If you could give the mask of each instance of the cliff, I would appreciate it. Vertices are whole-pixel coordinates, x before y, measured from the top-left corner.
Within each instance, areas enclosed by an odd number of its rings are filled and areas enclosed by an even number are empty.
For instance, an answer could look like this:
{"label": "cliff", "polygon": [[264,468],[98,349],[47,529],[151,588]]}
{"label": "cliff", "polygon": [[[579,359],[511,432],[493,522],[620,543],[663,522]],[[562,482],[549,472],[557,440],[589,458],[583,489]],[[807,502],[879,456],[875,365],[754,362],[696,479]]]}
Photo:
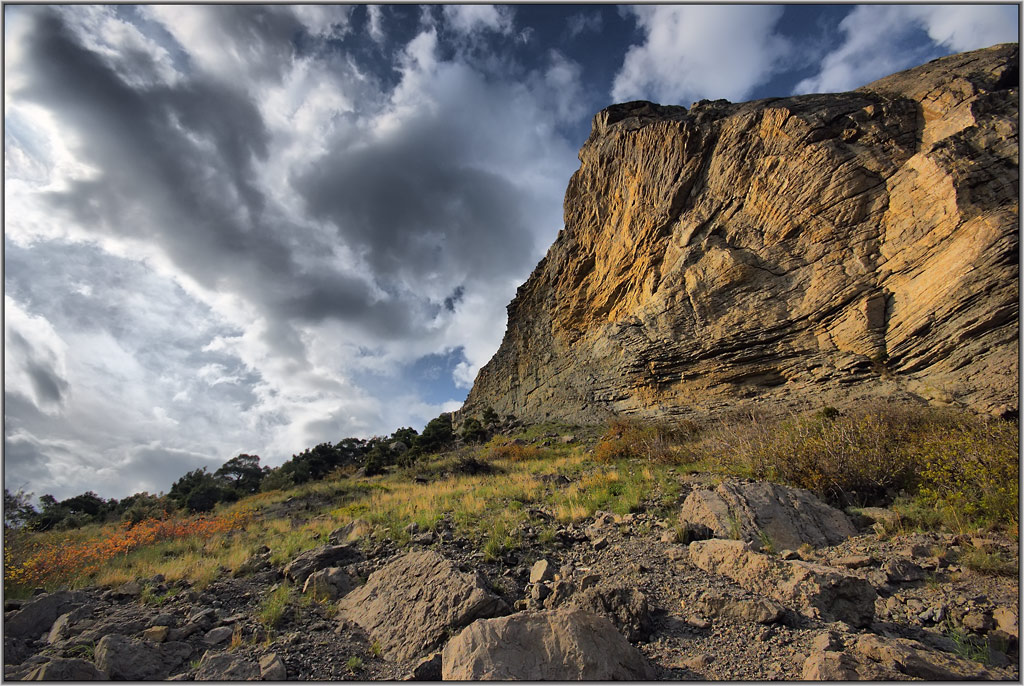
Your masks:
{"label": "cliff", "polygon": [[597,114],[566,193],[563,231],[508,307],[508,328],[499,350],[479,374],[463,410],[474,414],[487,406],[530,422],[556,419],[590,424],[611,415],[682,416],[746,407],[780,411],[846,405],[868,398],[922,398],[1002,415],[1016,413],[1018,405],[1018,177],[1018,45],[1008,44],[940,59],[847,93],[799,96],[742,103],[701,101],[690,108],[636,102],[614,105]]}

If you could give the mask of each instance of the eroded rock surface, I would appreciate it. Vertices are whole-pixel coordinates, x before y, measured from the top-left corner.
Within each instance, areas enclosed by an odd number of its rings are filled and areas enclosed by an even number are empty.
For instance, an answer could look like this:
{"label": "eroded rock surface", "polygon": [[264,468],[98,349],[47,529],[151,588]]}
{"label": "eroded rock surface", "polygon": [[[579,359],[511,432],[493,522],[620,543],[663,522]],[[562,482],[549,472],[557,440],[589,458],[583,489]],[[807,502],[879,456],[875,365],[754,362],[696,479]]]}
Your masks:
{"label": "eroded rock surface", "polygon": [[374,640],[379,641],[384,653],[396,659],[411,659],[438,647],[449,632],[462,628],[478,618],[492,617],[507,613],[509,609],[503,600],[489,591],[479,574],[460,571],[458,567],[433,551],[422,551],[405,555],[371,575],[366,584],[345,596],[339,603],[340,614],[363,628]]}
{"label": "eroded rock surface", "polygon": [[447,680],[547,680],[566,681],[643,680],[656,678],[657,672],[641,653],[627,642],[607,618],[578,608],[569,607],[551,611],[519,613],[508,617],[476,621],[445,646],[442,656],[442,679]]}
{"label": "eroded rock surface", "polygon": [[767,412],[849,405],[863,398],[922,398],[941,403],[957,403],[995,414],[1014,414],[1017,408],[1018,268],[1018,46],[1012,44],[946,57],[847,93],[797,96],[738,104],[702,101],[688,108],[637,102],[614,105],[597,114],[565,196],[565,228],[508,307],[508,327],[500,349],[479,374],[463,410],[478,415],[485,406],[531,423],[556,418],[594,424],[613,412],[648,416],[701,415],[727,408],[757,407]]}
{"label": "eroded rock surface", "polygon": [[303,584],[312,573],[323,569],[337,567],[360,561],[363,557],[356,548],[345,545],[330,545],[318,547],[302,553],[286,565],[283,571],[285,576],[299,584]]}
{"label": "eroded rock surface", "polygon": [[832,567],[797,560],[787,561],[751,551],[743,541],[713,539],[694,542],[690,547],[690,560],[701,569],[728,577],[743,587],[760,594],[771,597],[787,606],[809,615],[829,620],[844,621],[858,627],[869,625],[874,615],[874,604],[878,594],[867,581]]}
{"label": "eroded rock surface", "polygon": [[767,539],[777,550],[789,548],[796,549],[805,543],[816,547],[836,544],[858,532],[844,513],[822,502],[809,491],[767,482],[725,482],[713,490],[701,489],[693,491],[684,502],[680,517],[680,522],[708,528],[717,537],[726,538],[736,533],[745,541],[760,543]]}

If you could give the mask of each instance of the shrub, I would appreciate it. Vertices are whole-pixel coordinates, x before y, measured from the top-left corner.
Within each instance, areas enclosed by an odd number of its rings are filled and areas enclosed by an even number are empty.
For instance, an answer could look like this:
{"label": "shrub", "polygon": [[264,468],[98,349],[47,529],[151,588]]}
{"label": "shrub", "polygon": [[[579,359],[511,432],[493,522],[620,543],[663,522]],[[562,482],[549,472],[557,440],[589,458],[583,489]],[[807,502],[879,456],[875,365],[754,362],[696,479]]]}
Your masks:
{"label": "shrub", "polygon": [[959,560],[961,565],[982,575],[995,576],[1016,576],[1018,571],[1015,563],[1006,559],[998,551],[987,551],[972,546],[961,553]]}
{"label": "shrub", "polygon": [[1009,422],[995,420],[984,422],[964,422],[928,433],[914,448],[915,462],[920,465],[920,498],[944,514],[961,531],[980,527],[1011,526],[1016,522],[1019,502],[1018,462],[1018,437],[1016,426]]}
{"label": "shrub", "polygon": [[504,436],[499,435],[494,437],[485,445],[483,453],[484,457],[489,460],[500,459],[515,462],[536,459],[542,455],[542,451],[533,445]]}
{"label": "shrub", "polygon": [[460,434],[463,440],[467,443],[474,443],[483,441],[487,435],[487,431],[476,417],[469,417],[464,422]]}
{"label": "shrub", "polygon": [[682,429],[659,423],[650,423],[628,418],[616,418],[611,421],[608,429],[595,447],[594,457],[598,462],[609,463],[627,459],[643,459],[654,462],[667,463],[678,461],[674,446],[690,436],[690,428]]}
{"label": "shrub", "polygon": [[958,530],[998,526],[1015,529],[1018,506],[1018,439],[1016,422],[982,419],[965,412],[914,405],[878,404],[861,405],[841,415],[820,412],[808,417],[792,417],[775,423],[756,417],[731,421],[706,434],[692,452],[707,460],[714,460],[734,471],[758,478],[805,488],[839,505],[890,504],[901,493],[907,494],[897,505],[913,522],[930,528],[940,521]]}

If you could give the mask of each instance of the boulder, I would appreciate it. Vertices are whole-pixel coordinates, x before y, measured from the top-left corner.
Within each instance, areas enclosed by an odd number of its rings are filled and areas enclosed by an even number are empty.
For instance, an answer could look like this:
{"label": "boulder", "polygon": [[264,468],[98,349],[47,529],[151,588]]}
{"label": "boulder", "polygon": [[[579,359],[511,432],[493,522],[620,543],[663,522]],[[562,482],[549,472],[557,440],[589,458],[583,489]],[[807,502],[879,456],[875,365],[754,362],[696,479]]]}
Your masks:
{"label": "boulder", "polygon": [[743,541],[711,539],[692,543],[690,547],[690,560],[698,567],[708,572],[726,576],[748,590],[771,598],[808,616],[828,621],[845,621],[857,627],[867,626],[873,620],[876,592],[868,582],[843,570],[798,560],[786,561],[751,551]]}
{"label": "boulder", "polygon": [[207,645],[214,646],[225,642],[229,640],[233,633],[233,628],[226,626],[223,626],[212,629],[203,636],[203,642]]}
{"label": "boulder", "polygon": [[531,568],[529,582],[534,584],[554,579],[554,566],[546,559],[543,558],[536,561]]}
{"label": "boulder", "polygon": [[252,681],[260,678],[260,667],[255,661],[228,654],[207,652],[202,657],[195,677],[196,681],[231,681],[240,680]]}
{"label": "boulder", "polygon": [[49,631],[58,617],[77,606],[85,603],[87,598],[84,593],[76,591],[58,591],[58,592],[40,595],[33,598],[16,610],[5,616],[4,625],[4,635],[14,638],[38,638],[45,632]]}
{"label": "boulder", "polygon": [[571,597],[570,603],[579,608],[607,617],[629,642],[635,642],[647,637],[651,629],[651,619],[646,595],[634,588],[620,587],[591,587]]}
{"label": "boulder", "polygon": [[139,581],[130,581],[111,591],[109,596],[112,600],[123,601],[137,598],[143,593],[143,588]]}
{"label": "boulder", "polygon": [[437,652],[422,659],[413,670],[410,680],[419,681],[442,681],[442,652]]}
{"label": "boulder", "polygon": [[916,641],[900,638],[886,638],[873,634],[849,635],[842,638],[830,632],[817,637],[812,645],[812,651],[804,664],[802,677],[806,680],[825,681],[854,680],[892,681],[910,678],[932,681],[991,680],[1005,678],[1000,674],[987,669],[975,662],[946,652],[933,650]]}
{"label": "boulder", "polygon": [[286,565],[283,571],[285,576],[298,584],[303,584],[312,572],[331,567],[337,567],[360,561],[364,559],[358,550],[346,545],[326,545],[306,551],[299,555]]}
{"label": "boulder", "polygon": [[372,526],[364,520],[360,519],[356,519],[334,531],[329,534],[328,540],[331,544],[338,545],[349,543],[354,541],[364,536],[372,530]]}
{"label": "boulder", "polygon": [[898,557],[886,561],[881,568],[890,583],[904,583],[924,580],[926,575],[924,569],[915,563],[906,558]]}
{"label": "boulder", "polygon": [[824,681],[828,682],[854,680],[883,680],[887,677],[882,670],[875,668],[875,674],[866,674],[870,667],[857,660],[854,656],[843,652],[835,651],[817,651],[808,656],[804,663],[801,678],[808,681]]}
{"label": "boulder", "polygon": [[26,675],[25,680],[56,681],[88,681],[99,680],[106,681],[110,678],[107,674],[97,669],[95,665],[85,660],[79,659],[56,658],[36,667]]}
{"label": "boulder", "polygon": [[336,600],[351,591],[357,585],[346,571],[338,567],[330,567],[312,573],[307,578],[303,588],[303,593],[312,593],[317,598],[325,598],[331,601]]}
{"label": "boulder", "polygon": [[781,620],[786,610],[777,603],[765,598],[760,598],[752,600],[735,600],[722,596],[707,595],[701,598],[695,605],[695,609],[707,617],[723,617],[741,621],[763,624],[772,624]]}
{"label": "boulder", "polygon": [[834,545],[857,533],[850,519],[842,512],[822,502],[809,491],[767,482],[728,482],[720,484],[715,490],[697,490],[690,493],[684,502],[679,519],[689,528],[707,527],[717,538],[731,538],[737,534],[743,540],[759,544],[765,536],[777,549],[790,548],[795,549],[806,543],[816,547]]}
{"label": "boulder", "polygon": [[266,681],[283,681],[287,679],[287,670],[281,658],[275,653],[271,653],[262,657],[259,662],[260,675],[260,679]]}
{"label": "boulder", "polygon": [[143,630],[143,639],[157,643],[162,643],[169,637],[170,627],[165,625],[156,625]]}
{"label": "boulder", "polygon": [[510,611],[503,600],[488,590],[484,580],[478,573],[462,572],[451,562],[433,551],[421,551],[405,555],[372,574],[365,585],[349,593],[339,603],[340,616],[357,624],[367,632],[372,640],[379,641],[385,655],[391,659],[411,659],[438,648],[447,636],[477,619],[505,614]]}
{"label": "boulder", "polygon": [[637,649],[630,645],[606,618],[579,608],[565,607],[557,610],[519,613],[508,617],[476,621],[451,640],[442,652],[442,679],[447,680],[493,680],[564,681],[647,680],[656,678],[658,672]]}
{"label": "boulder", "polygon": [[148,641],[135,639],[117,634],[108,634],[101,639],[95,648],[95,663],[98,668],[108,674],[111,679],[136,681],[165,679],[192,654],[192,648],[188,643],[176,641],[159,644]]}

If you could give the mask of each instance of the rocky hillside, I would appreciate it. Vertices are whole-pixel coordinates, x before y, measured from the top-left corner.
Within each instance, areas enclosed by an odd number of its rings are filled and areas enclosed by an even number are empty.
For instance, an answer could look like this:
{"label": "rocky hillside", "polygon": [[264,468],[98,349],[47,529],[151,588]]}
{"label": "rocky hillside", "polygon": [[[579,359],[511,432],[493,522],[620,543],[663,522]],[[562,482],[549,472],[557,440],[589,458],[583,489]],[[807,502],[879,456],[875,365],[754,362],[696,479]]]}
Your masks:
{"label": "rocky hillside", "polygon": [[[936,533],[894,534],[893,511],[871,508],[851,518],[804,491],[762,482],[728,481],[716,486],[694,475],[683,478],[687,491],[677,525],[648,512],[617,515],[605,511],[561,527],[548,543],[538,540],[489,563],[443,519],[434,530],[416,530],[405,550],[390,540],[363,546],[369,524],[356,520],[330,534],[329,540],[278,566],[267,546],[205,586],[158,574],[109,589],[96,586],[5,601],[4,680],[400,680],[626,680],[667,679],[706,680],[1019,680],[1018,584],[1013,577],[976,574],[963,567],[970,551],[1015,556],[1015,544],[1008,540]],[[537,508],[537,518],[554,520],[553,513]],[[273,608],[273,630],[267,628],[266,615]]]}
{"label": "rocky hillside", "polygon": [[598,114],[566,193],[564,230],[509,306],[507,333],[495,357],[481,370],[464,408],[474,414],[487,406],[530,422],[553,418],[589,424],[613,413],[646,416],[706,414],[725,407],[788,409],[847,405],[866,396],[927,399],[1000,415],[1016,414],[1018,403],[1018,45],[1009,44],[940,59],[847,93],[802,96],[743,103],[701,101],[690,108],[635,102],[611,106]]}

